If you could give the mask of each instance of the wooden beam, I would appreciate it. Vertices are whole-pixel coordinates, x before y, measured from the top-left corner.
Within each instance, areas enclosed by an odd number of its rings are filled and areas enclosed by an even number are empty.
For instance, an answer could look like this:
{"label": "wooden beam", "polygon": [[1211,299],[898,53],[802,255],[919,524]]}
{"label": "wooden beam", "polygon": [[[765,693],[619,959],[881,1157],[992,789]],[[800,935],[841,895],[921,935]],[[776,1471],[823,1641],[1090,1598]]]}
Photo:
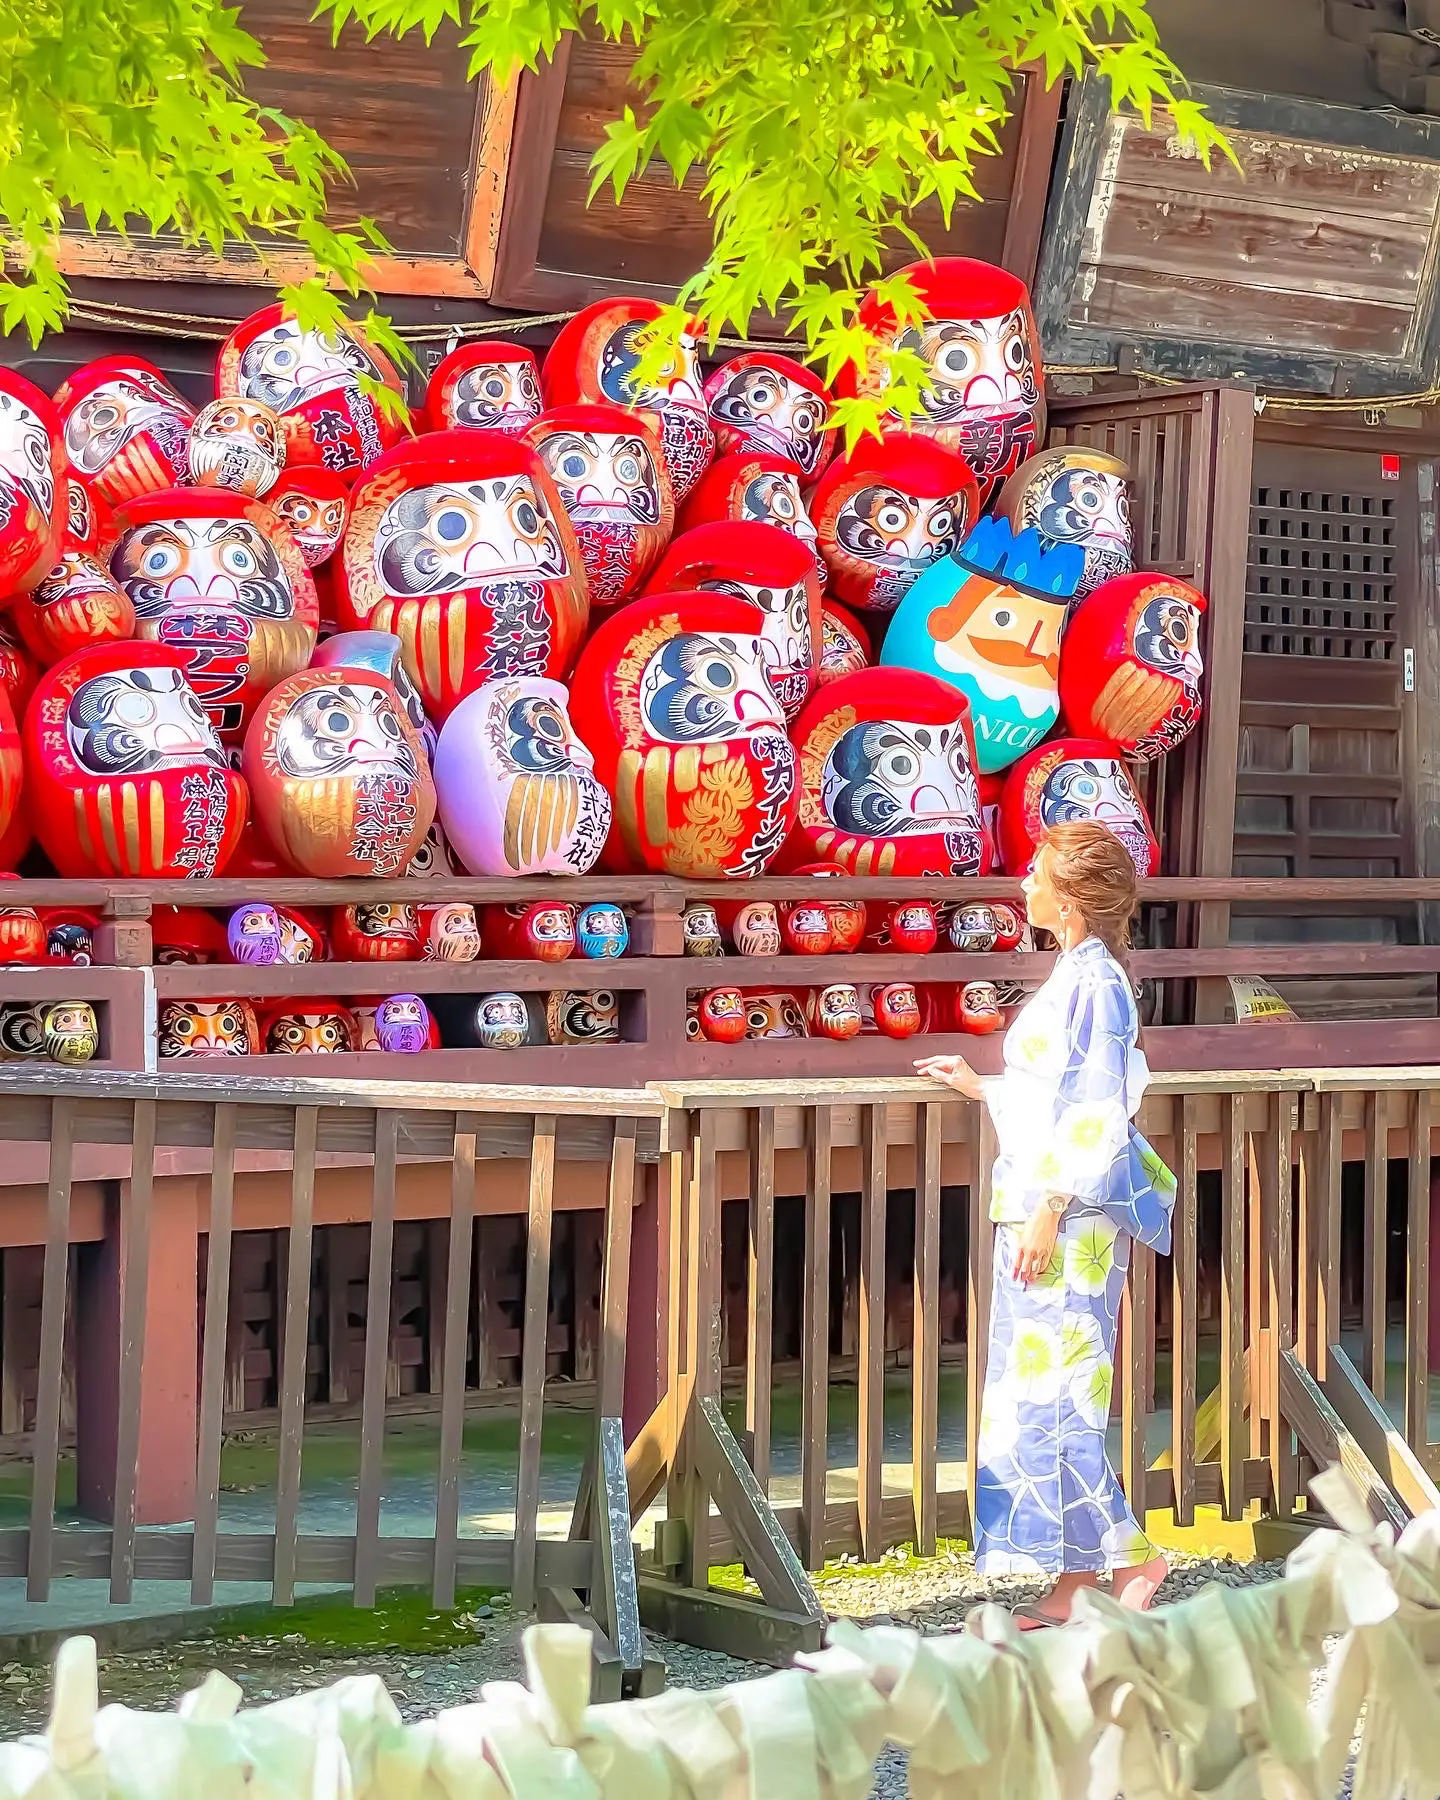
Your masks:
{"label": "wooden beam", "polygon": [[713,1588],[706,1591],[690,1589],[664,1579],[642,1574],[638,1580],[642,1622],[664,1636],[740,1659],[781,1667],[788,1666],[797,1654],[820,1649],[824,1623],[804,1616],[788,1615],[740,1596]]}
{"label": "wooden beam", "polygon": [[1324,1394],[1348,1430],[1412,1516],[1440,1506],[1440,1492],[1419,1457],[1412,1450],[1342,1348],[1332,1344],[1329,1351],[1329,1373],[1323,1385]]}
{"label": "wooden beam", "polygon": [[1390,1523],[1398,1535],[1409,1520],[1389,1486],[1327,1398],[1293,1352],[1287,1348],[1280,1360],[1280,1410],[1309,1456],[1322,1470],[1337,1465],[1361,1488],[1372,1520]]}

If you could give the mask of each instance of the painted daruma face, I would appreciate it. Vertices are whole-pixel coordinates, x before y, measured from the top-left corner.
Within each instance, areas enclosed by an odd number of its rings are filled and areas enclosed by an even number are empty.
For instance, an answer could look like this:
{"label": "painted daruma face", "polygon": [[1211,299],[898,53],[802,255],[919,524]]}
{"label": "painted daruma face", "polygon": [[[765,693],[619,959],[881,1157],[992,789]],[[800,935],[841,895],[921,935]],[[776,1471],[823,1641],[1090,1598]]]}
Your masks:
{"label": "painted daruma face", "polygon": [[881,439],[867,438],[832,462],[811,497],[811,512],[834,597],[853,606],[893,611],[921,573],[962,543],[979,508],[975,478],[961,457],[924,437],[889,431]]}
{"label": "painted daruma face", "polygon": [[576,538],[545,467],[530,447],[495,433],[454,430],[407,442],[393,452],[357,487],[341,559],[341,624],[391,631],[401,639],[407,667],[433,720],[443,720],[461,699],[488,681],[513,674],[562,678],[570,667],[588,618],[587,582]]}
{"label": "painted daruma face", "polygon": [[[391,633],[367,630],[338,633],[318,645],[311,659],[310,667],[335,670],[356,669],[381,675],[391,683],[400,699],[406,717],[425,745],[427,758],[433,761],[437,733],[427,717],[421,697],[405,668],[401,641]],[[407,875],[431,872],[407,868]]]}
{"label": "painted daruma face", "polygon": [[162,1002],[158,1020],[158,1054],[163,1058],[246,1056],[259,1053],[260,1039],[258,1023],[251,1003],[242,999],[216,1001],[185,1000]]}
{"label": "painted daruma face", "polygon": [[97,1054],[99,1047],[98,1023],[94,1009],[89,1003],[81,1001],[65,1001],[46,1008],[42,1015],[43,1042],[45,1054],[50,1060],[64,1064],[79,1064],[88,1062]]}
{"label": "painted daruma face", "polygon": [[32,696],[25,727],[28,792],[36,834],[61,875],[75,877],[102,875],[146,877],[213,876],[223,869],[243,830],[248,809],[245,783],[228,765],[224,751],[176,652],[156,644],[128,641],[81,650],[45,674]]}
{"label": "painted daruma face", "polygon": [[1147,813],[1113,744],[1065,737],[1044,744],[1017,763],[1007,779],[1001,804],[1000,823],[1006,868],[1012,874],[1025,874],[1032,868],[1036,848],[1044,832],[1055,825],[1091,820],[1102,824],[1126,846],[1141,877],[1157,873],[1161,856]]}
{"label": "painted daruma face", "polygon": [[722,365],[706,380],[704,390],[708,414],[720,455],[748,452],[785,459],[804,477],[813,479],[826,460],[831,440],[824,429],[830,415],[830,399],[822,383],[808,368],[791,358],[769,351],[739,355]]}
{"label": "painted daruma face", "polygon": [[1045,552],[1033,531],[1014,538],[1006,521],[986,518],[979,523],[962,548],[916,583],[890,625],[882,651],[882,663],[934,674],[966,695],[974,722],[978,769],[985,774],[1005,767],[1041,740],[1058,719],[1060,648],[1068,604],[1083,561],[1074,545]]}
{"label": "painted daruma face", "polygon": [[290,677],[270,692],[247,731],[242,762],[255,801],[256,815],[268,837],[293,865],[311,876],[396,875],[405,867],[425,837],[435,814],[435,792],[421,739],[405,715],[399,695],[385,677],[363,669],[311,669]]}
{"label": "painted daruma face", "polygon": [[722,523],[767,524],[793,537],[815,560],[818,572],[823,578],[824,566],[819,557],[816,528],[805,505],[794,466],[783,459],[751,451],[724,457],[715,462],[694,488],[682,511],[681,528],[687,532],[705,524]]}
{"label": "painted daruma face", "polygon": [[105,567],[86,551],[71,547],[72,541],[67,539],[67,546],[44,578],[30,593],[17,595],[10,604],[10,613],[28,648],[42,663],[49,665],[88,645],[135,636],[136,616],[132,603]]}
{"label": "painted daruma face", "polygon": [[706,412],[693,337],[682,333],[656,381],[641,384],[636,376],[641,356],[640,337],[662,315],[659,303],[641,299],[618,298],[598,302],[582,310],[564,325],[547,354],[542,368],[542,391],[547,409],[582,402],[600,402],[644,410],[658,417],[662,448],[676,504],[682,502],[714,457],[714,439]]}
{"label": "painted daruma face", "polygon": [[801,787],[798,822],[784,859],[793,866],[823,858],[856,875],[974,875],[988,872],[989,856],[981,825],[968,707],[963,696],[932,677],[896,670],[865,670],[825,686],[803,712],[794,732],[800,755]]}
{"label": "painted daruma face", "polygon": [[358,1049],[359,1034],[354,1017],[348,1008],[331,1001],[300,1000],[268,1014],[263,1021],[264,1050],[269,1054],[296,1055],[348,1053]]}
{"label": "painted daruma face", "polygon": [[318,464],[351,481],[405,434],[401,418],[386,415],[360,385],[362,379],[386,385],[403,398],[403,385],[390,362],[352,326],[337,330],[304,330],[280,303],[262,309],[240,323],[221,347],[216,370],[217,395],[259,402],[279,416],[284,434],[286,464]]}
{"label": "painted daruma face", "polygon": [[287,531],[265,503],[220,489],[182,488],[130,502],[116,512],[120,534],[111,558],[111,571],[135,609],[138,636],[172,647],[186,657],[190,680],[224,742],[238,743],[260,699],[279,681],[305,667],[315,646],[319,610],[313,580]]}
{"label": "painted daruma face", "polygon": [[609,841],[616,865],[695,878],[743,876],[762,872],[779,852],[795,816],[797,760],[768,677],[761,637],[762,617],[755,608],[728,596],[692,593],[660,596],[632,603],[601,625],[583,651],[572,685],[571,711],[578,733],[595,755],[596,773],[615,801],[616,825]]}
{"label": "painted daruma face", "polygon": [[557,682],[530,677],[491,681],[461,702],[442,728],[434,762],[440,814],[448,842],[471,874],[491,876],[586,873],[598,859],[610,826],[612,800],[594,773],[594,759],[571,726],[566,690]]}
{"label": "painted daruma face", "polygon": [[520,346],[484,340],[458,346],[436,366],[427,385],[425,403],[426,424],[431,431],[461,427],[495,430],[519,437],[542,410],[539,374],[534,354]]}
{"label": "painted daruma face", "polygon": [[1109,739],[1131,756],[1150,761],[1176,747],[1195,727],[1201,712],[1200,682],[1204,669],[1198,636],[1207,601],[1196,589],[1173,577],[1135,573],[1104,584],[1078,606],[1068,627],[1061,665],[1060,696],[1068,724],[1073,730]]}
{"label": "painted daruma face", "polygon": [[473,905],[462,903],[447,903],[432,907],[421,907],[420,913],[423,954],[426,960],[449,961],[475,961],[481,953],[481,942],[478,922]]}
{"label": "painted daruma face", "polygon": [[374,1030],[379,1049],[386,1052],[412,1054],[428,1048],[431,1022],[428,1009],[419,995],[401,994],[384,999],[376,1009]]}
{"label": "painted daruma face", "polygon": [[65,461],[59,415],[54,403],[27,379],[9,370],[0,370],[0,594],[7,596],[33,588],[53,566],[59,553],[66,524]]}
{"label": "painted daruma face", "polygon": [[591,605],[614,605],[640,589],[669,540],[674,522],[674,503],[658,437],[645,417],[611,406],[579,405],[557,408],[541,415],[523,434],[544,463],[576,535],[588,579]]}
{"label": "painted daruma face", "polygon": [[327,562],[343,537],[349,514],[349,488],[340,476],[318,466],[308,466],[285,470],[267,496],[268,503],[291,534],[307,566],[312,569]]}
{"label": "painted daruma face", "polygon": [[754,605],[762,615],[761,646],[771,686],[788,720],[795,717],[812,689],[820,620],[821,581],[814,559],[798,540],[770,525],[745,522],[713,522],[685,531],[672,542],[649,581],[649,592],[701,591],[731,594]]}
{"label": "painted daruma face", "polygon": [[189,435],[196,411],[153,365],[139,358],[114,355],[83,366],[56,391],[55,403],[62,421],[65,451],[72,472],[111,505],[174,486],[187,480]]}
{"label": "painted daruma face", "polygon": [[[933,437],[959,451],[980,483],[982,501],[1044,442],[1045,415],[1039,343],[1026,287],[1018,278],[990,264],[967,258],[941,258],[902,269],[930,316],[918,324],[900,326],[889,303],[872,291],[861,303],[856,320],[890,345],[916,352],[927,365],[931,384],[923,391],[921,412],[909,421],[906,429]],[[850,391],[883,392],[884,372],[873,369],[851,383]]]}
{"label": "painted daruma face", "polygon": [[1036,531],[1045,550],[1064,544],[1078,546],[1085,562],[1074,596],[1078,601],[1106,580],[1129,573],[1133,567],[1133,540],[1130,513],[1129,466],[1115,457],[1077,445],[1048,450],[1027,460],[1008,478],[996,502],[995,513],[1007,519],[1016,535],[1028,530]]}
{"label": "painted daruma face", "polygon": [[261,401],[222,396],[202,409],[191,427],[188,463],[192,483],[202,486],[219,486],[254,497],[263,496],[275,485],[286,453],[283,429],[277,415]]}

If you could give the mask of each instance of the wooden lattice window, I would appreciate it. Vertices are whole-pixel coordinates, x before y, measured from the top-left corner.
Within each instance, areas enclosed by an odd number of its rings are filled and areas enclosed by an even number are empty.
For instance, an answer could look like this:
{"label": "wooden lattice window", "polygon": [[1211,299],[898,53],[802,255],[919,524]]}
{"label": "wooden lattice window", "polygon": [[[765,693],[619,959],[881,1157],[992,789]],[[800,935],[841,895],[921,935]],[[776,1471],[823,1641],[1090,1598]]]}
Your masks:
{"label": "wooden lattice window", "polygon": [[1246,653],[1390,662],[1397,658],[1396,497],[1291,486],[1257,485],[1253,495],[1244,638]]}

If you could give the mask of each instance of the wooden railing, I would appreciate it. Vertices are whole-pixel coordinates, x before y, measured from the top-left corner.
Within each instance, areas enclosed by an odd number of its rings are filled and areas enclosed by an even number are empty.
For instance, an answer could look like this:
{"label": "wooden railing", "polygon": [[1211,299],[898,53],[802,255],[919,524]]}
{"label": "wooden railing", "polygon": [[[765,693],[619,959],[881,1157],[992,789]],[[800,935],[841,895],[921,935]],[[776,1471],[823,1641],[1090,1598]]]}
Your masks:
{"label": "wooden railing", "polygon": [[[704,1612],[709,1567],[742,1558],[794,1632],[763,1639],[768,1654],[817,1637],[819,1616],[788,1544],[811,1569],[831,1554],[970,1535],[992,1267],[989,1184],[994,1142],[982,1108],[916,1079],[656,1083],[648,1090],[473,1087],[242,1077],[221,1094],[209,1076],[23,1070],[0,1081],[0,1141],[46,1155],[43,1205],[18,1197],[0,1212],[6,1243],[44,1245],[29,1521],[0,1527],[0,1574],[23,1575],[36,1599],[61,1575],[108,1575],[117,1601],[141,1578],[182,1579],[204,1601],[217,1579],[265,1579],[283,1603],[303,1580],[345,1582],[365,1604],[382,1584],[424,1583],[444,1605],[460,1584],[500,1584],[572,1615],[588,1593],[597,1630],[615,1632],[632,1522],[668,1490],[655,1550],[663,1577],[641,1575],[638,1594],[668,1626],[719,1641]],[[1204,1504],[1290,1513],[1311,1470],[1341,1460],[1364,1482],[1375,1515],[1397,1520],[1438,1502],[1428,1424],[1430,1175],[1439,1069],[1159,1074],[1138,1123],[1179,1177],[1173,1256],[1135,1251],[1124,1305],[1116,1398],[1121,1481],[1138,1512],[1168,1508],[1182,1525]],[[220,1487],[226,1328],[238,1197],[256,1161],[289,1168],[273,1517],[227,1525]],[[435,1515],[399,1534],[381,1528],[392,1244],[411,1161],[451,1164],[445,1199],[407,1205],[443,1215],[449,1241],[437,1351],[440,1367]],[[510,1166],[523,1184],[525,1249],[515,1485],[500,1526],[468,1531],[463,1446],[478,1197]],[[316,1228],[332,1216],[361,1221],[368,1245],[354,1529],[316,1525],[303,1479]],[[588,1457],[554,1537],[542,1529],[541,1459],[553,1218],[561,1207],[589,1204],[569,1170],[601,1174],[601,1322]],[[777,1200],[802,1199],[800,1429],[774,1429]],[[733,1438],[721,1408],[722,1210],[743,1202],[748,1253],[743,1410]],[[627,1357],[652,1316],[668,1349],[660,1403],[622,1439]],[[942,1358],[940,1294],[943,1243],[963,1240],[963,1357]],[[853,1301],[858,1322],[853,1445],[842,1427],[834,1322]],[[885,1247],[911,1218],[909,1333],[896,1328]],[[1390,1177],[1404,1167],[1404,1296],[1386,1282]],[[75,1506],[60,1505],[62,1393],[79,1387]],[[632,1256],[632,1225],[654,1179],[664,1224],[652,1256]],[[837,1259],[839,1198],[859,1196],[859,1255],[854,1267]],[[1357,1353],[1342,1279],[1351,1240],[1362,1247]],[[886,1431],[908,1413],[910,1449],[887,1469]],[[197,1226],[204,1243],[203,1306],[189,1308]],[[87,1155],[115,1158],[99,1185],[79,1178]],[[189,1181],[156,1176],[165,1156],[188,1158]],[[1390,1321],[1401,1323],[1400,1374],[1385,1349]],[[1201,1302],[1213,1302],[1214,1333],[1201,1332]],[[1168,1410],[1164,1447],[1146,1438]],[[68,1354],[67,1316],[84,1324]]]}
{"label": "wooden railing", "polygon": [[[152,915],[158,905],[223,910],[255,896],[251,882],[107,884],[29,881],[8,884],[7,904],[90,906],[99,916],[95,966],[0,970],[0,1002],[89,999],[100,1017],[102,1065],[140,1071],[156,1068],[155,1009],[170,999],[325,995],[355,1000],[408,989],[432,995],[606,988],[619,998],[621,1043],[498,1050],[448,1049],[413,1058],[374,1053],[327,1064],[326,1078],[567,1081],[637,1086],[666,1076],[878,1076],[906,1073],[918,1050],[965,1050],[983,1070],[996,1066],[999,1042],[939,1031],[922,1045],[870,1036],[851,1042],[767,1040],[723,1048],[686,1037],[686,998],[724,981],[759,990],[902,980],[924,985],[973,980],[1038,982],[1052,965],[1045,953],[886,955],[684,958],[681,916],[691,900],[735,901],[739,888],[656,877],[590,878],[578,881],[274,882],[264,892],[274,902],[318,909],[385,898],[418,904],[456,898],[479,905],[540,899],[575,904],[609,899],[630,914],[632,942],[626,957],[607,961],[341,962],[271,966],[153,964]],[[1354,907],[1407,900],[1440,901],[1440,881],[1275,881],[1187,876],[1148,881],[1134,975],[1157,988],[1156,1021],[1145,1042],[1154,1067],[1176,1069],[1440,1062],[1440,1018],[1388,1018],[1381,998],[1372,1019],[1270,1021],[1242,1026],[1195,1025],[1195,989],[1222,987],[1230,973],[1277,981],[1325,974],[1355,978],[1440,974],[1440,946],[1429,944],[1206,945],[1195,922],[1206,907],[1319,904]],[[931,898],[943,907],[988,898],[1019,898],[1018,882],[1001,877],[970,881],[857,879],[833,886],[876,907],[902,899]],[[816,896],[815,883],[794,875],[746,882],[745,898],[782,900]],[[292,1074],[294,1058],[266,1057],[247,1065],[254,1073]]]}

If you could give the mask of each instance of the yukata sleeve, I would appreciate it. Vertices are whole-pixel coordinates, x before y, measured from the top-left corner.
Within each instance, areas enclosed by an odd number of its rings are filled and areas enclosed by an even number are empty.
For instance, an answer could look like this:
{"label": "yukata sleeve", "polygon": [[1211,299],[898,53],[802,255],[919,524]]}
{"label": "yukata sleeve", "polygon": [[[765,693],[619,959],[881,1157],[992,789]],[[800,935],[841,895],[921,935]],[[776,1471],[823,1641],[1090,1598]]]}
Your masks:
{"label": "yukata sleeve", "polygon": [[[1064,1060],[1055,1083],[1049,1121],[1034,1121],[1040,1127],[1031,1177],[1043,1192],[1068,1196],[1077,1207],[1111,1213],[1114,1207],[1126,1212],[1130,1196],[1129,1113],[1127,1099],[1127,1079],[1135,1029],[1134,1010],[1118,978],[1080,981],[1071,997],[1066,1018]],[[1114,1221],[1129,1230],[1127,1219],[1117,1216]]]}

